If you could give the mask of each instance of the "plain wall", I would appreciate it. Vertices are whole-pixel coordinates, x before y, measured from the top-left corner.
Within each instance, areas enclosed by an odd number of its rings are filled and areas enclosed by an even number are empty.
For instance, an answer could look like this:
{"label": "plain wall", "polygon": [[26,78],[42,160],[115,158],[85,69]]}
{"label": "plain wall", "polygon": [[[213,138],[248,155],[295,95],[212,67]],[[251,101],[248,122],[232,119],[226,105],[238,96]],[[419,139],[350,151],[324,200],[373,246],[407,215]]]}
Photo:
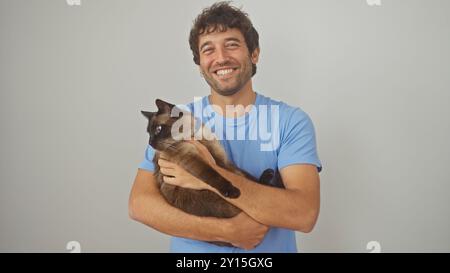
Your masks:
{"label": "plain wall", "polygon": [[[188,34],[195,16],[214,1],[168,1],[82,0],[80,6],[69,6],[65,0],[0,0],[0,120],[1,130],[0,155],[0,252],[67,252],[66,243],[73,240],[80,242],[82,252],[168,252],[169,237],[128,218],[128,198],[130,189],[147,144],[146,121],[139,110],[154,110],[154,99],[160,98],[177,103],[188,103],[195,97],[209,94],[209,88],[199,74],[188,45]],[[300,252],[368,252],[365,245],[370,241],[379,241],[383,252],[450,251],[450,167],[450,109],[450,2],[446,0],[381,0],[381,6],[369,6],[365,0],[254,1],[234,1],[248,13],[260,35],[261,54],[257,74],[253,79],[255,91],[300,107],[310,115],[316,128],[319,155],[324,167],[321,173],[321,213],[314,231],[309,234],[296,233]]]}

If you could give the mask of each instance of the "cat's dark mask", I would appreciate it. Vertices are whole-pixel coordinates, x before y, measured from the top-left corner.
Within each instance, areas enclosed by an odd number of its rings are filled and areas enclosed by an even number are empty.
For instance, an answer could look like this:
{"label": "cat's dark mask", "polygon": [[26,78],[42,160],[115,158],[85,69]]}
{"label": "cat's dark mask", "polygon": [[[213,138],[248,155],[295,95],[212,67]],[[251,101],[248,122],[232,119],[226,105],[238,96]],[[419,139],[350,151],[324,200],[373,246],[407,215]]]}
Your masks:
{"label": "cat's dark mask", "polygon": [[147,132],[149,133],[149,144],[155,149],[159,150],[163,150],[172,141],[171,134],[171,129],[174,122],[183,116],[183,112],[178,108],[174,105],[159,99],[155,99],[155,103],[159,111],[155,112],[141,111],[141,112],[148,120]]}

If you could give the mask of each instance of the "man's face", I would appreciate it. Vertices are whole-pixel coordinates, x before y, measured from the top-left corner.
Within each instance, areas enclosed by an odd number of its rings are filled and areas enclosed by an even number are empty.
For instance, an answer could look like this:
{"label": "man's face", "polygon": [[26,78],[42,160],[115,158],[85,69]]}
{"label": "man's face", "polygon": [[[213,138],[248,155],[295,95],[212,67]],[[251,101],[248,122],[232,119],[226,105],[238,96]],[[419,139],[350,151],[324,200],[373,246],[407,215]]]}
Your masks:
{"label": "man's face", "polygon": [[252,63],[258,63],[259,48],[250,56],[245,40],[241,32],[237,29],[232,28],[224,32],[216,31],[208,34],[204,34],[199,37],[200,70],[208,84],[218,93],[225,96],[230,96],[241,90],[244,85],[251,79],[252,71]]}

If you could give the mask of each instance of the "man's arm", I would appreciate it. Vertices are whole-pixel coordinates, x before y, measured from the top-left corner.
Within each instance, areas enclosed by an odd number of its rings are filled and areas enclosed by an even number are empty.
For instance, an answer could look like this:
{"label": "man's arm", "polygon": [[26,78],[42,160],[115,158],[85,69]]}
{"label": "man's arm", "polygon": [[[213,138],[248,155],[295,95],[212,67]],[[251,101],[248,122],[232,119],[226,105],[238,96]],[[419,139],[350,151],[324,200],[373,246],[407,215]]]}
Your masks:
{"label": "man's arm", "polygon": [[293,229],[304,232],[309,232],[313,229],[318,217],[320,206],[320,180],[316,166],[308,164],[296,164],[285,167],[280,171],[285,189],[276,188],[255,183],[244,177],[235,174],[216,165],[215,166],[216,170],[236,187],[240,189],[241,193],[240,197],[233,199],[222,197],[244,211],[251,217],[263,224],[270,226],[275,226]]}
{"label": "man's arm", "polygon": [[237,206],[255,220],[267,226],[274,226],[292,229],[307,233],[312,230],[318,218],[320,203],[320,180],[316,166],[311,164],[295,164],[285,167],[280,171],[285,189],[276,188],[259,184],[220,167],[215,162],[206,147],[199,143],[194,142],[203,158],[205,158],[211,166],[236,187],[240,189],[241,195],[237,198],[227,198],[223,196],[214,188],[193,176],[177,164],[160,159],[158,162],[164,175],[164,181],[181,187],[197,189],[205,189],[213,191],[229,202]]}
{"label": "man's arm", "polygon": [[247,249],[255,247],[262,239],[267,231],[267,227],[256,222],[244,213],[230,219],[222,219],[211,217],[200,217],[188,214],[168,204],[158,189],[153,173],[139,168],[130,194],[129,203],[129,214],[131,218],[164,233],[174,236],[187,238],[204,241],[224,241],[229,242],[236,246]]}

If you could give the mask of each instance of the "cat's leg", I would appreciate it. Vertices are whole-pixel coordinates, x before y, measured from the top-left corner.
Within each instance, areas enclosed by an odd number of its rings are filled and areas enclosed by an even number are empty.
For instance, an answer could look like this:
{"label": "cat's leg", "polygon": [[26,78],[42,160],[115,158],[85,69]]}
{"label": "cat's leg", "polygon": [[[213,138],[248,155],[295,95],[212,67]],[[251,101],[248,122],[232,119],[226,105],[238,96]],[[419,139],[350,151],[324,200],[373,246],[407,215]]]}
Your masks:
{"label": "cat's leg", "polygon": [[228,198],[238,198],[240,195],[240,190],[232,185],[229,181],[222,177],[218,172],[211,168],[205,170],[198,175],[199,180],[200,179],[211,186],[216,189],[224,196]]}
{"label": "cat's leg", "polygon": [[232,185],[233,184],[223,177],[215,170],[208,164],[200,158],[193,159],[191,156],[190,161],[184,161],[180,162],[183,168],[187,171],[194,176],[198,178],[219,191],[219,193],[228,198],[238,198],[240,195],[240,190]]}
{"label": "cat's leg", "polygon": [[275,171],[275,170],[269,168],[265,170],[264,170],[259,179],[259,183],[265,185],[281,188],[284,188],[284,185],[282,181],[281,176],[278,170]]}
{"label": "cat's leg", "polygon": [[259,179],[259,183],[262,184],[266,185],[270,185],[271,182],[274,177],[275,173],[275,171],[274,170],[269,168],[269,169],[264,170]]}
{"label": "cat's leg", "polygon": [[263,171],[259,178],[260,179],[256,178],[249,173],[242,169],[237,168],[230,164],[229,165],[229,166],[224,167],[234,172],[239,175],[243,175],[244,176],[248,179],[254,182],[264,185],[281,188],[284,188],[284,185],[282,181],[281,176],[278,170],[274,171],[273,169],[269,168]]}

